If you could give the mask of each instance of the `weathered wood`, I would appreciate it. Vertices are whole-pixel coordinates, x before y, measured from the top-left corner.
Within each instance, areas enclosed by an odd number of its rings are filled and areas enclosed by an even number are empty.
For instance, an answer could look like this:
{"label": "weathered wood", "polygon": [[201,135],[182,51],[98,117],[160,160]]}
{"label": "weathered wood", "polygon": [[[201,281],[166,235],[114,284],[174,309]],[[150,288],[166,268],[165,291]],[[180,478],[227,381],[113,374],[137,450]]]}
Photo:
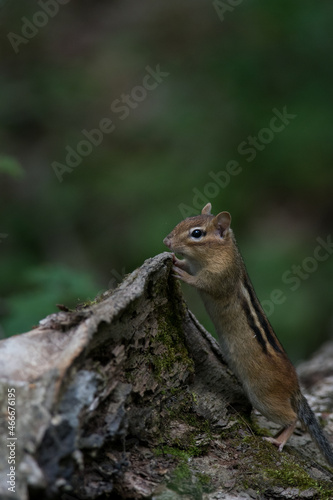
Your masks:
{"label": "weathered wood", "polygon": [[[237,498],[240,491],[254,498],[287,498],[287,486],[294,486],[300,494],[300,473],[310,499],[317,494],[315,483],[327,490],[332,475],[319,465],[304,466],[292,445],[286,453],[280,454],[257,436],[246,421],[250,408],[238,382],[225,365],[219,346],[188,310],[183,300],[180,287],[170,274],[172,263],[170,254],[164,253],[146,261],[143,266],[130,274],[117,289],[107,293],[96,303],[73,312],[60,312],[47,317],[33,331],[0,342],[0,374],[1,414],[0,445],[0,499],[57,498],[66,499],[133,498],[223,498],[223,492],[231,491],[228,498]],[[8,443],[12,443],[15,454],[15,492],[8,491],[9,451]],[[8,435],[8,406],[15,408],[15,441]],[[8,390],[15,389],[15,406],[8,405]],[[293,466],[294,484],[282,477]],[[309,477],[307,489],[304,477]],[[291,444],[298,442],[296,435]]]}

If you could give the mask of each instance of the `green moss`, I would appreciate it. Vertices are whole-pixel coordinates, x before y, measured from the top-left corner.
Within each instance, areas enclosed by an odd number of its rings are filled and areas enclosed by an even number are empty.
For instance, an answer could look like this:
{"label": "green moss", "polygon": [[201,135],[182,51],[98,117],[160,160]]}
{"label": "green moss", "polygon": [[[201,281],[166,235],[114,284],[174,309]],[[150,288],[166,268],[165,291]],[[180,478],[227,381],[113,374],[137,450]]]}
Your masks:
{"label": "green moss", "polygon": [[191,498],[201,500],[202,498],[202,494],[209,492],[213,490],[212,485],[211,479],[207,474],[197,473],[192,471],[187,463],[181,462],[175,469],[172,474],[169,482],[168,487],[180,493],[187,494],[191,496]]}
{"label": "green moss", "polygon": [[188,352],[185,346],[185,340],[182,331],[182,324],[180,318],[175,310],[164,309],[158,316],[158,332],[154,339],[153,352],[157,350],[156,344],[162,344],[163,348],[158,356],[151,356],[150,361],[154,366],[156,375],[159,380],[163,377],[164,372],[169,372],[174,368],[176,364],[180,364],[192,374],[194,371],[194,365],[193,361],[189,356]]}
{"label": "green moss", "polygon": [[211,489],[211,478],[209,475],[202,473],[197,473],[196,476],[198,480],[204,489],[207,491]]}
{"label": "green moss", "polygon": [[333,491],[332,486],[329,482],[317,481],[310,476],[295,457],[286,452],[280,452],[275,448],[261,438],[256,436],[248,436],[242,442],[248,446],[248,451],[245,451],[246,462],[254,464],[253,469],[253,474],[249,475],[243,483],[244,488],[251,488],[263,493],[270,487],[280,487],[287,488],[289,487],[298,488],[301,492],[310,488],[316,490],[319,498],[324,500],[333,498]]}
{"label": "green moss", "polygon": [[273,485],[287,487],[296,487],[303,491],[312,488],[316,490],[318,494],[318,498],[325,499],[329,499],[333,498],[333,491],[332,484],[325,484],[321,481],[320,483],[311,477],[305,472],[304,468],[297,464],[291,455],[284,455],[280,461],[280,466],[273,468],[268,467],[264,470],[264,474],[271,480]]}
{"label": "green moss", "polygon": [[[168,370],[172,368],[175,362],[183,363],[192,373],[194,370],[193,361],[190,357],[186,348],[185,337],[183,330],[183,323],[185,315],[185,305],[182,299],[179,282],[171,278],[168,283],[169,291],[169,297],[174,297],[173,301],[167,302],[164,306],[159,308],[157,316],[158,326],[157,334],[154,342],[163,344],[165,348],[164,352],[153,361],[159,373],[164,370]],[[155,295],[160,296],[165,295],[165,283],[161,280],[155,284]],[[161,290],[156,287],[160,286]]]}
{"label": "green moss", "polygon": [[163,446],[155,450],[155,454],[158,456],[165,455],[171,455],[179,462],[171,474],[167,486],[171,489],[179,493],[188,494],[194,499],[201,499],[203,491],[204,492],[212,491],[211,477],[205,474],[193,472],[190,468],[188,464],[190,458],[188,454],[177,448],[167,446]]}
{"label": "green moss", "polygon": [[[195,457],[200,456],[205,453],[209,444],[210,438],[210,434],[205,433],[207,440],[200,439],[200,444],[198,444],[198,436],[202,437],[202,431],[198,428],[191,426],[186,433],[183,434],[179,437],[171,437],[166,430],[163,434],[163,442],[161,445],[161,449],[165,451],[167,449],[174,449],[179,451],[180,456],[187,457]],[[169,424],[173,419],[172,417],[166,424],[168,430]],[[178,420],[182,420],[180,417]]]}
{"label": "green moss", "polygon": [[[264,496],[272,487],[280,487],[285,489],[290,487],[297,488],[300,493],[311,488],[316,492],[316,499],[327,500],[333,498],[333,491],[332,484],[326,481],[313,479],[306,471],[306,464],[302,465],[299,458],[290,454],[287,450],[281,453],[269,443],[263,440],[261,436],[256,436],[242,417],[235,420],[232,426],[223,432],[223,440],[226,446],[226,450],[230,457],[230,464],[232,468],[237,452],[238,487],[245,489],[252,489]],[[195,444],[204,431],[210,433],[209,424],[204,420],[197,416],[192,412],[187,410],[178,414],[177,419],[191,424],[192,429],[184,439],[170,441],[169,445],[161,445],[155,452],[160,455],[171,455],[177,463],[175,470],[170,479],[168,487],[180,493],[189,495],[193,498],[201,498],[203,492],[212,491],[212,477],[191,470],[190,458],[203,454],[205,446]],[[193,403],[193,397],[190,393],[184,400],[187,404]]]}
{"label": "green moss", "polygon": [[244,417],[244,421],[246,424],[255,435],[261,437],[266,437],[271,435],[271,432],[267,429],[264,427],[259,426],[255,420],[250,417],[248,418]]}
{"label": "green moss", "polygon": [[[162,432],[162,436],[163,444],[170,446],[174,446],[186,452],[189,457],[198,456],[202,455],[206,450],[212,437],[210,425],[208,421],[202,417],[197,415],[193,409],[194,403],[193,394],[183,389],[185,388],[172,389],[172,396],[165,403],[165,413],[162,423],[163,427]],[[173,422],[178,422],[180,421],[187,425],[187,432],[184,432],[180,437],[171,436],[169,430]],[[198,444],[198,438],[200,438],[200,444]]]}
{"label": "green moss", "polygon": [[192,402],[197,403],[197,399],[198,401],[197,396],[194,392],[191,393],[193,400],[194,401]]}
{"label": "green moss", "polygon": [[[229,458],[231,467],[237,462],[239,486],[253,489],[264,495],[270,488],[278,486],[284,488],[292,487],[298,488],[300,492],[312,488],[317,492],[319,498],[325,500],[333,497],[332,486],[312,479],[305,471],[298,460],[287,453],[279,453],[276,448],[263,440],[261,436],[270,434],[266,430],[257,426],[255,422],[246,420],[240,416],[219,435],[226,445],[226,454]],[[189,461],[193,457],[199,456],[206,452],[212,438],[209,422],[195,413],[194,408],[198,396],[181,387],[168,387],[166,382],[163,388],[163,415],[160,422],[160,444],[155,450],[156,455],[168,455],[174,458],[176,465],[168,483],[168,487],[182,494],[186,494],[195,499],[202,498],[203,491],[209,491],[212,485],[211,477],[191,470]],[[153,365],[155,375],[161,383],[173,380],[173,374],[193,372],[193,362],[188,353],[182,327],[182,305],[169,303],[158,312],[158,325],[149,354],[149,362]],[[186,424],[182,432],[178,434],[170,431],[180,420]],[[235,456],[237,452],[241,460]]]}
{"label": "green moss", "polygon": [[272,469],[269,468],[265,469],[264,474],[269,478],[273,479],[273,484],[280,485],[289,486],[293,486],[293,488],[296,484],[298,488],[303,489],[307,489],[311,487],[316,487],[318,486],[317,482],[310,478],[306,472],[301,467],[296,464],[292,465],[288,463],[282,463],[278,468]]}
{"label": "green moss", "polygon": [[160,446],[154,449],[155,456],[159,456],[170,455],[178,459],[183,460],[187,460],[190,458],[188,454],[184,451],[174,447],[163,445]]}
{"label": "green moss", "polygon": [[[286,488],[291,487],[299,489],[300,492],[310,489],[314,489],[317,493],[316,498],[324,500],[333,499],[333,493],[332,483],[326,481],[313,479],[306,471],[307,463],[302,464],[301,460],[288,452],[288,447],[281,453],[274,446],[262,439],[263,431],[251,422],[251,425],[241,417],[235,420],[235,423],[229,428],[224,430],[220,435],[228,450],[234,450],[238,452],[242,455],[242,463],[238,470],[239,487],[246,489],[253,489],[263,496],[271,487],[279,487]],[[269,432],[263,432],[267,436]]]}
{"label": "green moss", "polygon": [[247,439],[251,437],[248,433],[243,436],[240,435],[240,431],[244,428],[244,424],[236,419],[234,421],[229,423],[228,427],[219,432],[219,436],[222,441],[233,442],[235,442],[235,448]]}
{"label": "green moss", "polygon": [[96,298],[92,300],[87,300],[79,304],[77,307],[83,309],[88,308],[92,306],[97,304],[97,303],[101,301],[99,298]]}

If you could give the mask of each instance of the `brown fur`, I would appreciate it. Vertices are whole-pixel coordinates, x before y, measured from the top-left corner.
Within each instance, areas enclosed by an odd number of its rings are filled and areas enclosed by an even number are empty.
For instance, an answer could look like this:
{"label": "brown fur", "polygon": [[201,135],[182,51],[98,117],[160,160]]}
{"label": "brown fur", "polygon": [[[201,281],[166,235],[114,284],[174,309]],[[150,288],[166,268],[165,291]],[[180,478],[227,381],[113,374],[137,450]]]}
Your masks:
{"label": "brown fur", "polygon": [[[247,272],[230,226],[231,216],[227,211],[214,216],[210,214],[211,205],[207,204],[199,216],[188,218],[178,224],[163,242],[174,252],[182,256],[183,261],[174,257],[174,271],[177,278],[197,288],[216,329],[223,352],[230,367],[238,377],[253,406],[269,419],[282,425],[283,429],[276,439],[268,438],[281,450],[293,431],[298,417],[308,426],[316,428],[310,431],[329,463],[333,464],[333,453],[304,397],[301,393],[295,369],[277,338],[261,307],[248,277]],[[194,232],[198,228],[203,235],[196,239]]]}

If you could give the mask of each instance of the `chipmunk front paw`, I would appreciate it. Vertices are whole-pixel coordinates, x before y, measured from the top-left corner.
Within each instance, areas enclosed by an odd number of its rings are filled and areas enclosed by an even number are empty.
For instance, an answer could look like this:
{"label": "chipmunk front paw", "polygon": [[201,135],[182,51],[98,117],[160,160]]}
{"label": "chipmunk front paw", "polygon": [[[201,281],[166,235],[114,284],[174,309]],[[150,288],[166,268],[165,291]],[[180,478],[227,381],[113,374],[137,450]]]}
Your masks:
{"label": "chipmunk front paw", "polygon": [[187,263],[185,259],[181,260],[176,257],[174,253],[173,255],[173,260],[174,266],[175,266],[184,270],[186,270],[187,266]]}
{"label": "chipmunk front paw", "polygon": [[195,278],[188,273],[188,272],[181,268],[176,265],[174,265],[172,269],[174,271],[173,272],[172,276],[183,281],[184,282],[189,284],[193,284],[193,279]]}

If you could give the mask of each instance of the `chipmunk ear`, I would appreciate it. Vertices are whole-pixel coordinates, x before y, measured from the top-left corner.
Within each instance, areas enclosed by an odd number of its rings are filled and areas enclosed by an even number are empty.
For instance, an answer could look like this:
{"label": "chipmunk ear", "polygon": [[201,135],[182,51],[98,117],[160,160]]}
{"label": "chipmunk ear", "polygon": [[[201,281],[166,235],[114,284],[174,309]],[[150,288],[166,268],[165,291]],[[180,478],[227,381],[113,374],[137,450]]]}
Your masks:
{"label": "chipmunk ear", "polygon": [[221,212],[214,218],[214,222],[218,228],[220,232],[221,236],[230,228],[231,220],[231,216],[229,212]]}
{"label": "chipmunk ear", "polygon": [[211,203],[207,203],[209,204],[206,204],[204,208],[202,209],[201,214],[208,215],[212,214],[211,213],[212,206]]}

